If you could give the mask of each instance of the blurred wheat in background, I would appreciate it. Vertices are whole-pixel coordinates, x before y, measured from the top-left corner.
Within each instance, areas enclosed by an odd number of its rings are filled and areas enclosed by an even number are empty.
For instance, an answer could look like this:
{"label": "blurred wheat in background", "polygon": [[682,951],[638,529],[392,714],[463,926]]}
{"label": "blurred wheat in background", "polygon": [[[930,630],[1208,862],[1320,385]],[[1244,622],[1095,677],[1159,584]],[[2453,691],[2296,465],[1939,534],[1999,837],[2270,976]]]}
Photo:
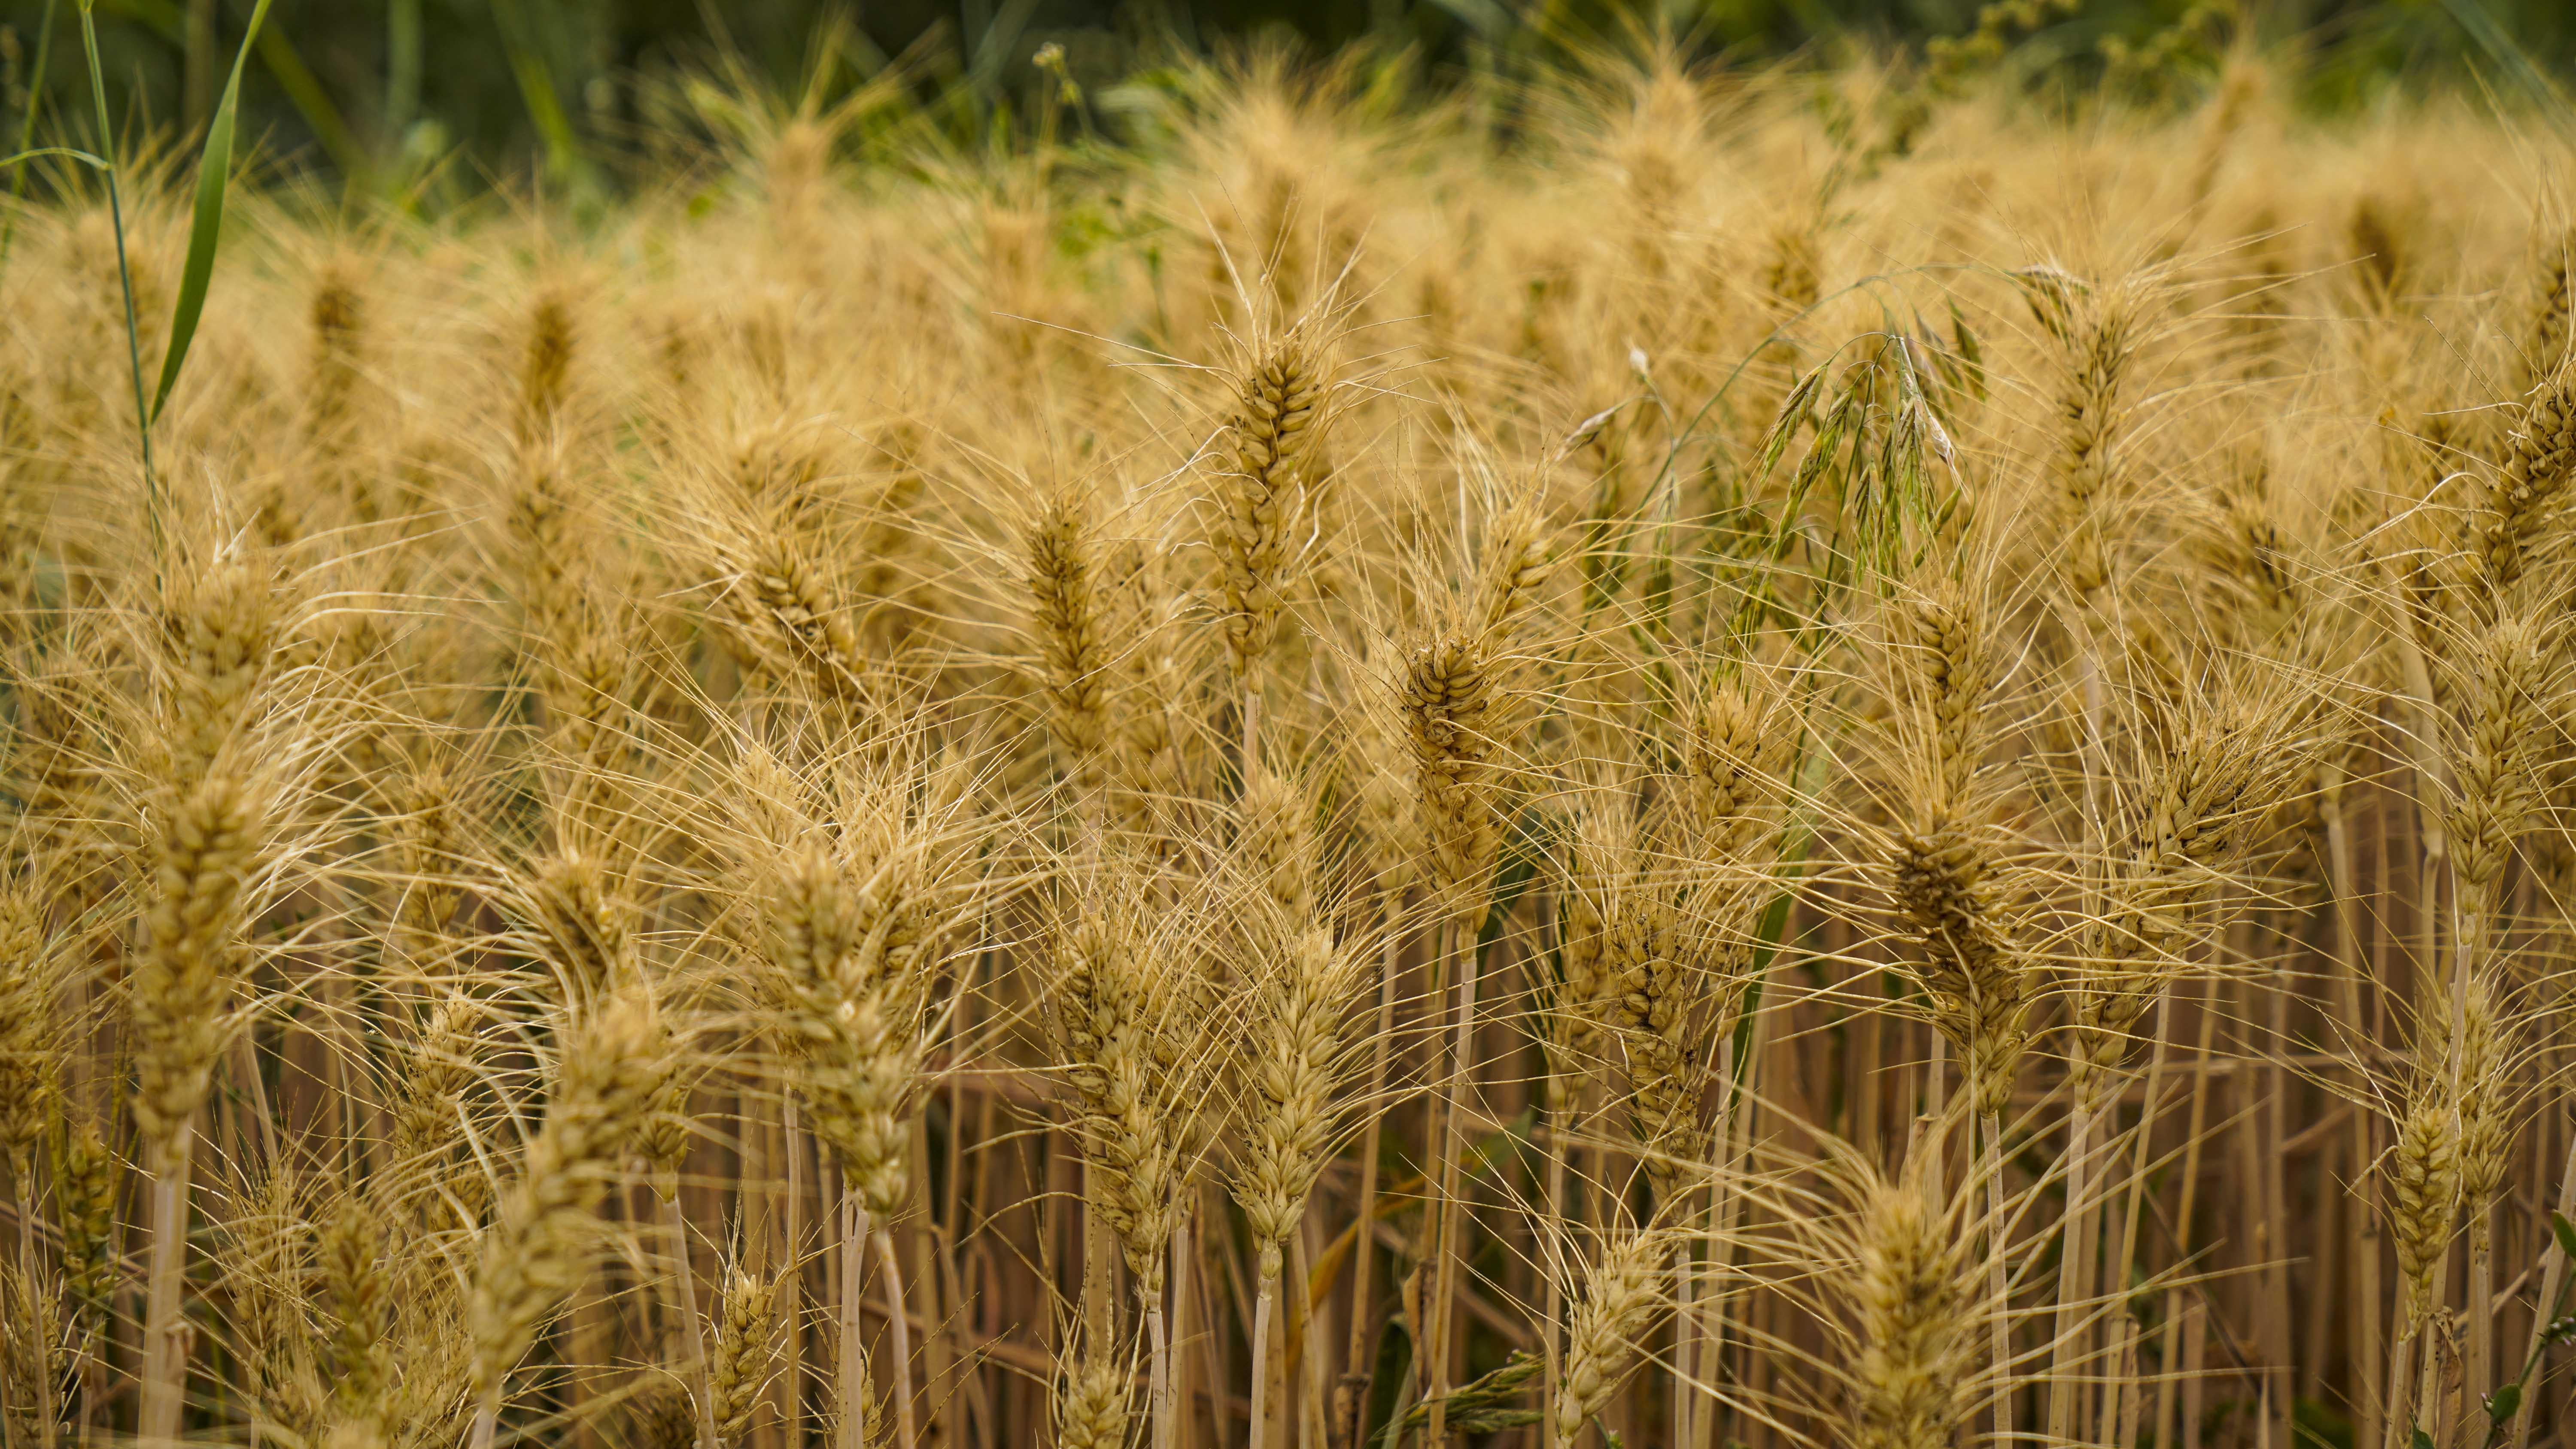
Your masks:
{"label": "blurred wheat in background", "polygon": [[1721,66],[1689,35],[1642,25],[1476,85],[1409,89],[1399,65],[1251,48],[1100,92],[1048,50],[1033,101],[965,140],[901,67],[856,80],[827,32],[795,88],[718,65],[679,85],[614,202],[556,179],[444,212],[208,175],[193,204],[176,144],[70,120],[13,210],[0,316],[0,1247],[0,1412],[10,1449],[202,1440],[290,1449],[992,1449],[1911,1448],[2018,1443],[2195,1449],[2513,1449],[2570,1442],[2576,1111],[2569,1040],[2576,163],[2548,106],[2459,88],[2321,120],[2293,105],[2298,55],[2184,29],[2119,59],[2137,76],[2209,67],[2197,98],[2058,107],[2001,76],[2045,6],[2002,6],[1916,61]]}

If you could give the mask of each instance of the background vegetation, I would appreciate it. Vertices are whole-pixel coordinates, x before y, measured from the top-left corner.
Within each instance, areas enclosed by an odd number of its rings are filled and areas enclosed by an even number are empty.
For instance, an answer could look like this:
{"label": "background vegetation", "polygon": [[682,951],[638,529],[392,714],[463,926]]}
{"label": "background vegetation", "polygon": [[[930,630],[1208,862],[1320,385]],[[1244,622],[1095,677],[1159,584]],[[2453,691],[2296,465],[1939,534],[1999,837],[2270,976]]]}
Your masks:
{"label": "background vegetation", "polygon": [[[1969,33],[1979,8],[1970,0],[1379,0],[871,0],[428,0],[279,0],[243,99],[246,134],[295,166],[399,186],[439,159],[461,162],[465,174],[514,172],[541,158],[559,172],[628,156],[655,122],[653,101],[671,79],[724,56],[779,84],[801,75],[828,23],[854,21],[853,70],[877,72],[896,62],[925,96],[963,89],[979,120],[1034,93],[1030,54],[1048,41],[1063,45],[1076,78],[1096,88],[1154,65],[1252,40],[1285,41],[1319,54],[1363,44],[1437,86],[1518,73],[1641,25],[1671,27],[1699,49],[1743,63],[1918,50],[1926,40]],[[2025,83],[2083,96],[2102,82],[2105,47],[2152,45],[2178,31],[2211,37],[2246,26],[2273,43],[2309,52],[2300,73],[2304,103],[2344,108],[2434,76],[2457,80],[2474,72],[2526,90],[2529,68],[2563,76],[2576,61],[2576,9],[2551,0],[2100,0],[2046,13],[2016,55]],[[253,0],[99,0],[100,39],[114,113],[167,127],[203,119]],[[78,64],[65,64],[76,0],[6,0],[0,18],[12,35],[12,116],[47,13],[53,16],[56,62],[45,79],[46,109],[77,128],[89,109]],[[2216,74],[2206,53],[2186,72],[2203,84]]]}

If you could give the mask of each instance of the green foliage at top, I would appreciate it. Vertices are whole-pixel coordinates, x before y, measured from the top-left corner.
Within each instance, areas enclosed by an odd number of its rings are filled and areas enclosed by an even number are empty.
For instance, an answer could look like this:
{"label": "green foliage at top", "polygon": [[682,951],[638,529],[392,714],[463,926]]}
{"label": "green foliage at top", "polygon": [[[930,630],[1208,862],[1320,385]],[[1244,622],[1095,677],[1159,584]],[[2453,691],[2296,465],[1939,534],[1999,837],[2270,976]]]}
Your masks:
{"label": "green foliage at top", "polygon": [[[240,92],[242,145],[268,162],[414,207],[472,194],[493,182],[535,177],[562,193],[601,196],[674,131],[719,140],[725,123],[697,104],[712,77],[737,96],[761,92],[833,105],[857,93],[909,101],[954,142],[1020,141],[1057,114],[1123,140],[1121,101],[1168,83],[1174,65],[1249,43],[1287,43],[1315,55],[1355,48],[1379,56],[1396,102],[1441,89],[1511,82],[1641,32],[1667,32],[1730,64],[1827,63],[1863,55],[1892,58],[1902,83],[1878,144],[1898,152],[1935,101],[1989,75],[2053,96],[2181,104],[2208,92],[2223,49],[2241,39],[2302,52],[2307,105],[2328,110],[2365,104],[2397,88],[2457,84],[2560,107],[2576,63],[2576,9],[2558,0],[1516,0],[887,0],[862,7],[829,0],[275,0]],[[110,112],[117,127],[198,136],[211,118],[215,79],[249,32],[253,0],[94,0]],[[83,77],[61,62],[72,7],[11,0],[0,6],[0,70],[11,120],[36,115],[38,136],[97,149]]]}

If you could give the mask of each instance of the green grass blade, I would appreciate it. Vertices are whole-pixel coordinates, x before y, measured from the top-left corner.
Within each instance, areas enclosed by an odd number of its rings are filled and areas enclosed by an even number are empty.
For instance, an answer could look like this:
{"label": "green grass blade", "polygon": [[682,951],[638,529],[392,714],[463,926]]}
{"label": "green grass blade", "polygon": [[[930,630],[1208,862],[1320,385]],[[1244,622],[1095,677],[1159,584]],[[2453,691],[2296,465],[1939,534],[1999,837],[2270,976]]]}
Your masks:
{"label": "green grass blade", "polygon": [[[326,152],[346,176],[357,177],[366,169],[367,157],[354,132],[284,31],[256,30],[259,54],[265,68]],[[102,0],[107,10],[149,29],[173,45],[184,45],[186,17],[174,0]]]}
{"label": "green grass blade", "polygon": [[210,126],[199,168],[190,237],[166,353],[148,419],[156,422],[177,380],[201,318],[222,223],[232,155],[239,91],[244,70],[271,0],[258,0]]}
{"label": "green grass blade", "polygon": [[0,159],[0,166],[16,166],[30,160],[48,157],[65,157],[79,161],[101,171],[110,169],[109,164],[104,158],[76,148],[55,146],[30,149]]}
{"label": "green grass blade", "polygon": [[553,77],[518,0],[491,0],[492,11],[528,114],[546,149],[548,170],[562,180],[578,179],[582,164],[579,141],[555,87]]}
{"label": "green grass blade", "polygon": [[8,163],[11,169],[10,204],[0,222],[0,269],[5,269],[13,241],[19,206],[24,202],[26,187],[25,161],[37,153],[31,150],[37,117],[42,102],[57,12],[57,0],[46,0],[37,35],[34,65],[26,85],[27,97],[16,140],[21,154]]}
{"label": "green grass blade", "polygon": [[109,199],[135,413],[135,425],[145,488],[145,513],[155,561],[155,593],[160,592],[159,561],[161,551],[160,492],[151,452],[151,430],[145,404],[136,305],[117,174],[118,153],[112,121],[108,112],[96,32],[94,7],[90,0],[81,0],[79,7],[80,32],[95,115],[99,153],[107,160],[101,175]]}

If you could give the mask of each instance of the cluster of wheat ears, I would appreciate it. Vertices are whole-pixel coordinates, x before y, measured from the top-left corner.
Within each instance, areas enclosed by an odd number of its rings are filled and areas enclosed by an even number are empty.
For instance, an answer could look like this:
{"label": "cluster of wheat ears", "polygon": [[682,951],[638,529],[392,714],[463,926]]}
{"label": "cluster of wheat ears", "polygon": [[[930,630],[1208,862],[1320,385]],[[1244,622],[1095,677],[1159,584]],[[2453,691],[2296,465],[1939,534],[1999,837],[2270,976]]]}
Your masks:
{"label": "cluster of wheat ears", "polygon": [[858,100],[688,89],[701,138],[605,217],[531,199],[430,222],[339,214],[293,186],[239,200],[190,374],[142,448],[133,417],[186,224],[147,156],[113,220],[77,175],[16,222],[0,335],[0,629],[7,817],[0,895],[0,1396],[10,1449],[203,1438],[297,1449],[1332,1446],[1940,1449],[1960,1442],[2433,1449],[2563,1443],[2576,1136],[2566,1043],[2575,402],[2568,153],[2547,127],[2437,101],[2316,125],[2245,55],[2197,109],[2056,119],[1871,75],[1703,73],[1650,45],[1519,90],[1388,105],[1362,70],[1246,61],[1123,92],[1130,138],[960,152]]}

